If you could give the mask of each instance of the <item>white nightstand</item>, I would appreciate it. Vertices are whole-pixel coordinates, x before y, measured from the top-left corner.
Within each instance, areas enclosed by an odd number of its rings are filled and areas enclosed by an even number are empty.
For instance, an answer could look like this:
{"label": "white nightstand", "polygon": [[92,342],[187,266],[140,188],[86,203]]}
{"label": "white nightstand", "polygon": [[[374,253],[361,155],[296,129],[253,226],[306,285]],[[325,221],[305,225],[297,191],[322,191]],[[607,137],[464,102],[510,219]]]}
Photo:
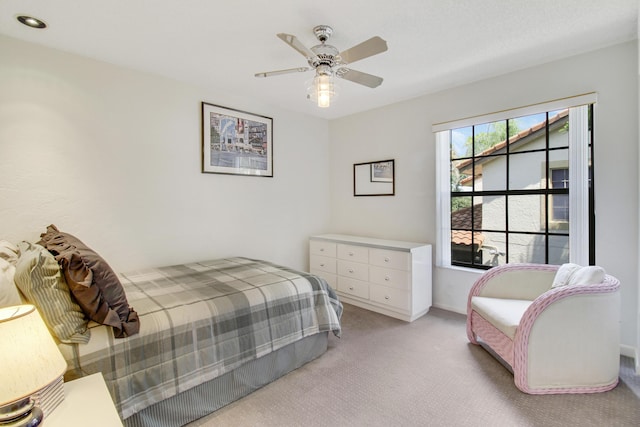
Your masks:
{"label": "white nightstand", "polygon": [[43,424],[47,427],[83,427],[89,425],[93,427],[122,427],[123,425],[116,410],[101,373],[98,373],[64,383],[64,389],[65,397],[62,403],[44,419]]}

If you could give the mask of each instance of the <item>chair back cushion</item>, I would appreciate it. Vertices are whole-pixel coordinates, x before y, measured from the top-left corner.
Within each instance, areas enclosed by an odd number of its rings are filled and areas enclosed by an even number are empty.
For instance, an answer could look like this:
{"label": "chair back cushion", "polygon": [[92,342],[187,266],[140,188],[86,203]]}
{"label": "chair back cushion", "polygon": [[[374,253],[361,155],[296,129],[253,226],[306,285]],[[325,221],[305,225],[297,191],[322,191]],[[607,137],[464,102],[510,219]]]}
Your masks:
{"label": "chair back cushion", "polygon": [[606,272],[602,267],[596,266],[582,266],[571,263],[566,263],[559,267],[553,281],[552,288],[571,285],[579,285],[598,284],[603,282]]}

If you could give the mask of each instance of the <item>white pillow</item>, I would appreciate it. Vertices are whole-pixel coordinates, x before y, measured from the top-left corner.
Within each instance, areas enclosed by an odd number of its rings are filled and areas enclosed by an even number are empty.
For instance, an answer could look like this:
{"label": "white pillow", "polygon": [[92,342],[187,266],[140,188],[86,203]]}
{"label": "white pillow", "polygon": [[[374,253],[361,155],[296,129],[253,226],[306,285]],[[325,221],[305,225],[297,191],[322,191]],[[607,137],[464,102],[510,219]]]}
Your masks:
{"label": "white pillow", "polygon": [[561,265],[558,269],[553,281],[552,288],[563,286],[567,285],[571,277],[577,270],[582,267],[579,265],[570,263],[566,263]]}
{"label": "white pillow", "polygon": [[14,281],[15,270],[15,266],[4,259],[0,257],[0,307],[19,305],[23,304],[21,297]]}
{"label": "white pillow", "polygon": [[587,266],[583,267],[576,264],[568,263],[560,266],[555,276],[553,283],[552,288],[569,285],[585,285],[602,283],[606,274],[604,268],[597,266]]}
{"label": "white pillow", "polygon": [[574,272],[569,281],[568,285],[579,285],[598,284],[603,282],[605,275],[605,271],[602,267],[596,266],[586,266],[581,268]]}

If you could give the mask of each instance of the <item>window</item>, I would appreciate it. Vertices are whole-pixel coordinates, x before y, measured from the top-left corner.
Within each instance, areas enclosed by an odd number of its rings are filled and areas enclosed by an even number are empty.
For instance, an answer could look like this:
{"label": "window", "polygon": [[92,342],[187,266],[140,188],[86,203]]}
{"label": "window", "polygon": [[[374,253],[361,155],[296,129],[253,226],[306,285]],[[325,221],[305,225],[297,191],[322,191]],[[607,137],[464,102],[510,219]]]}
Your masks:
{"label": "window", "polygon": [[594,250],[592,173],[593,135],[592,131],[593,104],[578,107],[553,109],[520,115],[518,110],[511,111],[513,115],[490,121],[471,119],[469,124],[462,122],[444,125],[445,130],[437,129],[438,156],[439,216],[440,223],[438,265],[448,265],[487,269],[493,266],[517,262],[559,264],[570,262],[585,264],[594,262]]}

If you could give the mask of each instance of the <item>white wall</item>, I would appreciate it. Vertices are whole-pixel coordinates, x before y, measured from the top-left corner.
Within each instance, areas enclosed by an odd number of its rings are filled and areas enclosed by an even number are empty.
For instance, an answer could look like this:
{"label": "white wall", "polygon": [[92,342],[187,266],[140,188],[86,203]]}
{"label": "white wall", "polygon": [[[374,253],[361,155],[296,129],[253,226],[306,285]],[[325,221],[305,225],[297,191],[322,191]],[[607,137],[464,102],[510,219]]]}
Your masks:
{"label": "white wall", "polygon": [[[307,267],[307,236],[327,230],[330,215],[328,125],[327,121],[259,104],[224,91],[197,87],[145,73],[138,72],[0,36],[0,233],[0,239],[36,241],[50,222],[75,235],[97,251],[118,271],[235,255],[263,258],[302,269]],[[201,173],[201,101],[273,117],[274,178],[265,178]]]}
{"label": "white wall", "polygon": [[[598,102],[595,108],[595,183],[597,263],[622,281],[622,347],[633,355],[637,337],[638,285],[638,119],[638,49],[635,41],[447,90],[330,122],[332,180],[331,185],[332,210],[331,231],[384,238],[436,242],[435,179],[435,138],[431,130],[431,124],[514,108],[594,91],[598,92]],[[352,197],[352,163],[392,158],[396,161],[396,197]],[[466,296],[478,273],[459,269],[435,269],[434,274],[434,305],[462,312],[466,311]]]}

